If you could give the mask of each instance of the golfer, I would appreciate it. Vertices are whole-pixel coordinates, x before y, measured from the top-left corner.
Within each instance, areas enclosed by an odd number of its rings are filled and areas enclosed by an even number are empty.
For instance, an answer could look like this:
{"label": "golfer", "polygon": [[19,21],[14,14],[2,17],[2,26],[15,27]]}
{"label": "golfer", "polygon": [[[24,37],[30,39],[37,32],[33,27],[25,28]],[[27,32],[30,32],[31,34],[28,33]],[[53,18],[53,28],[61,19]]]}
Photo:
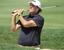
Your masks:
{"label": "golfer", "polygon": [[[38,14],[42,11],[41,9],[41,5],[40,1],[36,0],[38,1],[35,0],[30,2],[29,3],[30,7],[29,5],[29,14],[24,16],[22,15],[24,11],[23,9],[21,10],[14,10],[14,12],[16,13],[12,14],[11,26],[11,30],[14,32],[20,29],[21,27],[19,39],[18,41],[18,44],[22,46],[34,46],[32,47],[39,46],[40,45],[40,41],[41,31],[43,27],[44,23],[44,18]],[[20,18],[19,19],[16,23],[16,17]],[[17,17],[17,15],[18,15],[18,16]]]}

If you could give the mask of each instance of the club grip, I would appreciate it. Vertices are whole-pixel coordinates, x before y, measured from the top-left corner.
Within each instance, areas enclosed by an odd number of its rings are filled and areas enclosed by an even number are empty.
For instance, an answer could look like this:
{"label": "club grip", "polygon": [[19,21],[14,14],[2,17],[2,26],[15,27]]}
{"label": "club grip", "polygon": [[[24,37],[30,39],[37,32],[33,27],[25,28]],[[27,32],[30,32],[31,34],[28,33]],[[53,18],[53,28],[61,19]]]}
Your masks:
{"label": "club grip", "polygon": [[[24,10],[24,12],[28,11],[30,10]],[[12,14],[17,13],[13,11]]]}

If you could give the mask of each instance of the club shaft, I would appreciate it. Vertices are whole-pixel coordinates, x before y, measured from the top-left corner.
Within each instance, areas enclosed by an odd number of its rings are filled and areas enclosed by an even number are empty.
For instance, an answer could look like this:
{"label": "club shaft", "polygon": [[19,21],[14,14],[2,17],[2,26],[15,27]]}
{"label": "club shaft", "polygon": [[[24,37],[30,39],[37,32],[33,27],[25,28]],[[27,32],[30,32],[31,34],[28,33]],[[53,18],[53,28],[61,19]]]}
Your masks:
{"label": "club shaft", "polygon": [[[55,6],[53,6],[43,7],[42,10],[45,9],[47,9],[57,7],[64,7],[64,6],[60,5],[62,6],[57,5]],[[28,11],[30,10],[24,10],[24,12]],[[15,13],[17,12],[13,12],[11,13]]]}

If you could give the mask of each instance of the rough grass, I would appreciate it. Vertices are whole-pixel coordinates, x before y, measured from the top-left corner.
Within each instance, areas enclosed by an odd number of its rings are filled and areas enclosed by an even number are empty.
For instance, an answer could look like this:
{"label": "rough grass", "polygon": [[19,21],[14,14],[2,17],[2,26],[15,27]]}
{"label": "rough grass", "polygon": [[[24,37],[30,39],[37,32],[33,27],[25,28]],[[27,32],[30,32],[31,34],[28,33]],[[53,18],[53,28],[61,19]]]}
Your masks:
{"label": "rough grass", "polygon": [[[63,40],[64,36],[64,29],[52,29],[48,28],[50,29],[46,28],[48,29],[43,29],[42,33],[41,34],[41,46],[39,46],[43,49],[47,48],[54,49],[64,49],[64,41],[63,43],[64,39]],[[10,31],[10,27],[8,26],[6,27],[2,26],[4,27],[0,27],[0,49],[2,50],[7,49],[6,50],[8,49],[13,50],[17,50],[24,49],[25,50],[26,48],[20,48],[17,44],[18,39],[19,35],[19,31],[15,32],[14,33]],[[2,49],[2,48],[3,48],[4,49]],[[29,49],[27,49],[27,50],[28,50]]]}
{"label": "rough grass", "polygon": [[63,36],[64,32],[63,30],[64,30],[64,29],[48,29],[44,29],[41,36],[41,48],[49,48],[54,49],[54,48],[58,49],[62,48],[60,49],[64,49],[64,41],[63,43],[64,39],[63,40],[64,34]]}

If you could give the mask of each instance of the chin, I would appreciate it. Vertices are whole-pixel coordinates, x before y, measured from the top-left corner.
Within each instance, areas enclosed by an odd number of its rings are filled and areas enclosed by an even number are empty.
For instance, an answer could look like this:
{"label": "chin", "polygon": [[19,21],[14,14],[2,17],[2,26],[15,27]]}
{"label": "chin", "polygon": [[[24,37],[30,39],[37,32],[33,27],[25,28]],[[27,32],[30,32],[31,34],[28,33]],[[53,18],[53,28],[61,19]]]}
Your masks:
{"label": "chin", "polygon": [[31,13],[34,11],[29,11]]}
{"label": "chin", "polygon": [[29,12],[32,13],[34,11],[31,9],[29,9]]}

